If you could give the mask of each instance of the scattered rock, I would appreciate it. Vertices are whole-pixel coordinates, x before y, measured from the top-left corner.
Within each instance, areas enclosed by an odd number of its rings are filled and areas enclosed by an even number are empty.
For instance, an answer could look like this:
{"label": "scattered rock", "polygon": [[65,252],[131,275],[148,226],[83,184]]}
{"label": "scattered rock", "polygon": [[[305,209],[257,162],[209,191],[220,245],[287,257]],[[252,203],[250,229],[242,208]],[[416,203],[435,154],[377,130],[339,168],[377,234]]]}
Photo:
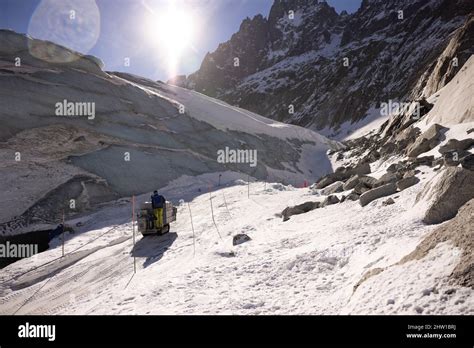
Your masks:
{"label": "scattered rock", "polygon": [[443,165],[448,166],[458,166],[460,163],[460,157],[458,152],[452,151],[454,152],[448,152],[444,153],[442,158],[443,162]]}
{"label": "scattered rock", "polygon": [[395,201],[391,198],[389,198],[383,202],[381,203],[386,206],[386,205],[390,205],[395,203]]}
{"label": "scattered rock", "polygon": [[472,171],[474,171],[474,154],[471,154],[466,156],[461,160],[461,164],[463,168]]}
{"label": "scattered rock", "polygon": [[393,163],[388,167],[386,171],[388,172],[395,173],[405,168],[404,167],[402,164],[398,163]]}
{"label": "scattered rock", "polygon": [[391,172],[388,172],[383,175],[375,182],[374,187],[378,187],[389,183],[395,183],[399,178],[400,180],[399,174]]}
{"label": "scattered rock", "polygon": [[366,183],[360,182],[354,187],[353,192],[359,195],[363,194],[363,193],[368,191],[372,189],[372,187],[365,184]]}
{"label": "scattered rock", "polygon": [[337,181],[327,186],[319,192],[323,195],[328,195],[340,192],[344,191],[343,190],[344,181]]}
{"label": "scattered rock", "polygon": [[371,202],[372,201],[379,198],[393,194],[397,192],[397,188],[395,184],[393,183],[389,183],[382,186],[373,189],[362,194],[359,199],[361,206],[365,206]]}
{"label": "scattered rock", "polygon": [[419,306],[417,306],[414,308],[417,313],[420,314],[423,312],[423,308]]}
{"label": "scattered rock", "polygon": [[468,149],[472,146],[474,145],[474,139],[470,138],[466,139],[460,140],[455,139],[451,139],[444,145],[440,147],[438,151],[442,154],[455,151],[456,152],[461,152]]}
{"label": "scattered rock", "polygon": [[283,219],[283,221],[287,221],[293,215],[295,215],[305,213],[315,209],[319,208],[320,204],[320,202],[315,202],[310,201],[294,206],[285,208],[282,212],[281,215]]}
{"label": "scattered rock", "polygon": [[359,199],[360,195],[354,192],[350,193],[347,197],[346,200],[357,201]]}
{"label": "scattered rock", "polygon": [[331,173],[321,178],[316,184],[315,188],[318,189],[322,189],[326,187],[335,182],[345,180],[349,177],[344,174],[345,173],[336,172],[335,173]]}
{"label": "scattered rock", "polygon": [[400,180],[396,183],[398,190],[402,191],[409,187],[410,187],[416,184],[421,180],[415,176],[410,176],[412,177],[407,177]]}
{"label": "scattered rock", "polygon": [[362,175],[371,173],[370,164],[366,162],[362,162],[364,163],[359,163],[356,167],[349,169],[350,174],[355,174]]}
{"label": "scattered rock", "polygon": [[360,176],[358,175],[354,175],[351,177],[344,183],[343,188],[344,191],[352,189],[360,182]]}
{"label": "scattered rock", "polygon": [[352,189],[356,187],[357,185],[362,183],[363,187],[370,188],[368,189],[373,188],[377,180],[377,179],[374,178],[369,176],[356,174],[350,177],[343,186],[344,191]]}
{"label": "scattered rock", "polygon": [[421,172],[418,170],[411,169],[404,173],[403,178],[411,177],[416,175],[417,174]]}
{"label": "scattered rock", "polygon": [[413,169],[419,166],[424,165],[432,167],[434,159],[434,156],[424,156],[413,159],[412,161],[408,167],[409,169]]}
{"label": "scattered rock", "polygon": [[321,206],[322,207],[324,207],[328,205],[332,205],[340,202],[339,198],[337,196],[333,195],[329,195],[323,202]]}
{"label": "scattered rock", "polygon": [[408,147],[407,152],[408,157],[416,157],[422,153],[429,151],[437,145],[441,139],[442,131],[444,127],[438,124],[434,124],[430,127],[420,136],[417,139],[413,144]]}
{"label": "scattered rock", "polygon": [[248,235],[244,234],[238,234],[233,237],[233,244],[234,246],[250,241],[251,239]]}
{"label": "scattered rock", "polygon": [[456,291],[456,289],[452,288],[447,290],[444,292],[444,294],[449,295],[454,294]]}
{"label": "scattered rock", "polygon": [[387,305],[391,305],[395,304],[395,300],[393,299],[388,299],[387,301]]}
{"label": "scattered rock", "polygon": [[380,154],[383,156],[385,156],[393,153],[397,151],[398,150],[398,146],[394,143],[392,142],[388,142],[381,146],[380,150]]}

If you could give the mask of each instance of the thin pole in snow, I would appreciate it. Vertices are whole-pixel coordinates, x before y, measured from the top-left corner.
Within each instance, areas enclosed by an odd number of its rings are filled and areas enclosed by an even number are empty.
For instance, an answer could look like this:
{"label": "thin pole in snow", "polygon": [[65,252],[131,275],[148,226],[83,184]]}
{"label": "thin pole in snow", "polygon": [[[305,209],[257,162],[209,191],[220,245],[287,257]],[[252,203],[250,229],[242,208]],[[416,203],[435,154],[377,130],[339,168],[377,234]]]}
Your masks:
{"label": "thin pole in snow", "polygon": [[232,218],[232,215],[229,210],[228,207],[225,196],[224,192],[222,189],[223,199],[225,204],[226,210],[230,217]]}
{"label": "thin pole in snow", "polygon": [[193,233],[193,258],[195,255],[195,234],[193,224],[192,215],[189,202],[188,201],[188,206],[190,217],[191,224]]}
{"label": "thin pole in snow", "polygon": [[[135,219],[135,197],[136,196],[132,195],[132,225],[133,243],[133,248],[135,248],[135,223],[134,225]],[[134,275],[136,272],[136,261],[135,252],[133,257],[134,259]]]}
{"label": "thin pole in snow", "polygon": [[212,198],[211,187],[210,185],[209,187],[210,199],[211,211],[212,219],[215,227],[220,239],[222,240],[222,238],[218,229],[217,225],[215,221],[213,210]]}
{"label": "thin pole in snow", "polygon": [[249,173],[248,175],[248,199],[249,197],[250,188],[250,184]]}
{"label": "thin pole in snow", "polygon": [[62,257],[64,257],[64,241],[65,225],[65,217],[64,210],[63,208],[62,215],[62,226],[63,226],[61,235],[62,237]]}

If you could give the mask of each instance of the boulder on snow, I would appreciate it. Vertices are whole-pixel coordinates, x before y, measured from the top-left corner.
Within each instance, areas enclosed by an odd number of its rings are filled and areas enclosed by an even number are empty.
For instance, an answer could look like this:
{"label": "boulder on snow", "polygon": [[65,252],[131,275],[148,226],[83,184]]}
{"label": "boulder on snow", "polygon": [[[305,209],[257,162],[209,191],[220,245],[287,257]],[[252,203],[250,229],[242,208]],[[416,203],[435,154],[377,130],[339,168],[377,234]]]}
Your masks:
{"label": "boulder on snow", "polygon": [[451,139],[444,145],[440,147],[438,151],[442,154],[449,152],[460,152],[464,151],[468,149],[474,145],[474,139],[470,138],[466,138],[468,139],[459,140],[455,139]]}
{"label": "boulder on snow", "polygon": [[391,205],[395,203],[395,202],[393,198],[389,197],[388,199],[382,202],[382,205],[386,206],[387,205]]}
{"label": "boulder on snow", "polygon": [[395,173],[400,171],[404,169],[406,167],[403,164],[399,163],[393,163],[388,167],[386,171],[388,172]]}
{"label": "boulder on snow", "polygon": [[389,183],[384,185],[383,186],[377,187],[362,194],[359,199],[361,206],[365,206],[374,200],[383,197],[388,196],[397,192],[397,188],[395,184],[393,183]]}
{"label": "boulder on snow", "polygon": [[382,156],[386,156],[393,153],[397,151],[398,148],[396,144],[392,142],[388,142],[384,144],[383,144],[380,149],[380,153]]}
{"label": "boulder on snow", "polygon": [[354,192],[350,193],[346,198],[346,200],[357,201],[359,199],[360,195]]}
{"label": "boulder on snow", "polygon": [[428,198],[429,206],[422,221],[428,224],[437,224],[452,218],[457,214],[459,208],[465,203],[474,197],[474,172],[460,167],[448,167],[440,174],[441,176],[432,187],[428,182],[429,187],[428,190],[423,190],[417,197],[417,201],[424,197],[428,193],[430,194]]}
{"label": "boulder on snow", "polygon": [[319,189],[325,188],[325,187],[338,181],[345,181],[351,177],[351,176],[356,174],[361,175],[368,174],[371,172],[370,168],[370,164],[366,162],[362,162],[353,167],[338,167],[333,174],[331,173],[321,178],[316,184],[316,188]]}
{"label": "boulder on snow", "polygon": [[326,206],[335,204],[340,202],[339,198],[337,196],[333,195],[329,195],[323,202],[321,205],[321,207],[325,207]]}
{"label": "boulder on snow", "polygon": [[363,194],[363,193],[368,191],[372,189],[374,187],[367,185],[367,184],[363,182],[360,182],[354,187],[353,192],[359,195]]}
{"label": "boulder on snow", "polygon": [[460,164],[462,157],[469,155],[469,152],[465,151],[463,151],[460,153],[456,151],[453,151],[449,152],[445,152],[442,157],[443,163],[446,166],[457,166]]}
{"label": "boulder on snow", "polygon": [[471,154],[466,156],[461,160],[461,164],[463,168],[469,170],[474,171],[474,154]]}
{"label": "boulder on snow", "polygon": [[401,178],[400,174],[391,172],[388,172],[383,175],[375,182],[374,187],[377,187],[382,186],[389,183],[394,183]]}
{"label": "boulder on snow", "polygon": [[319,192],[323,195],[328,195],[343,191],[343,187],[344,183],[343,181],[337,181],[327,186]]}
{"label": "boulder on snow", "polygon": [[360,182],[359,175],[353,175],[344,183],[343,188],[344,191],[352,189]]}
{"label": "boulder on snow", "polygon": [[321,178],[316,184],[315,188],[318,189],[322,189],[333,183],[337,182],[338,181],[345,180],[348,176],[343,173],[337,172],[333,173],[331,173]]}
{"label": "boulder on snow", "polygon": [[431,168],[432,164],[433,166],[434,156],[424,156],[413,159],[411,162],[408,166],[408,169],[413,169],[419,166],[423,165],[430,166]]}
{"label": "boulder on snow", "polygon": [[361,162],[354,167],[349,169],[349,173],[352,175],[356,174],[359,175],[363,175],[371,173],[370,164],[371,163],[365,162]]}
{"label": "boulder on snow", "polygon": [[283,219],[283,221],[287,221],[293,215],[295,215],[305,213],[315,209],[319,208],[320,204],[320,202],[315,202],[310,201],[294,206],[285,208],[282,212],[281,215]]}
{"label": "boulder on snow", "polygon": [[403,178],[396,183],[398,190],[402,191],[409,187],[410,187],[418,183],[420,180],[419,178],[415,176],[410,176],[412,177],[407,177]]}
{"label": "boulder on snow", "polygon": [[433,148],[440,142],[442,134],[442,130],[446,128],[438,124],[433,124],[422,134],[417,139],[413,144],[408,147],[407,152],[408,157],[416,157],[422,153],[429,151]]}
{"label": "boulder on snow", "polygon": [[411,169],[407,171],[406,171],[403,176],[403,178],[411,177],[416,175],[417,174],[421,172],[418,170]]}
{"label": "boulder on snow", "polygon": [[233,245],[235,246],[246,242],[251,240],[251,239],[248,235],[244,234],[238,234],[233,237]]}
{"label": "boulder on snow", "polygon": [[374,178],[369,176],[355,174],[357,175],[353,175],[350,179],[349,178],[343,186],[343,191],[349,190],[355,188],[358,184],[362,183],[365,187],[372,188],[377,180],[377,179]]}

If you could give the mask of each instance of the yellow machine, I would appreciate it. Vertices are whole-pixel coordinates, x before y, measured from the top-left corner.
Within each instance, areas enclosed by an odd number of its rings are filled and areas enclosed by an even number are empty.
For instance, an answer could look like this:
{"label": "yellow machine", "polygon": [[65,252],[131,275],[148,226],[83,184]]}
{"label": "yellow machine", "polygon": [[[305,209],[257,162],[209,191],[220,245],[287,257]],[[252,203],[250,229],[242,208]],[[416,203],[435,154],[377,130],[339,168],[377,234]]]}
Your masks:
{"label": "yellow machine", "polygon": [[171,202],[166,201],[163,209],[162,220],[162,225],[160,226],[153,211],[151,202],[146,202],[141,205],[137,220],[138,222],[138,231],[142,233],[143,236],[155,234],[161,235],[169,232],[170,228],[170,223],[176,220],[177,212],[177,208],[173,206]]}

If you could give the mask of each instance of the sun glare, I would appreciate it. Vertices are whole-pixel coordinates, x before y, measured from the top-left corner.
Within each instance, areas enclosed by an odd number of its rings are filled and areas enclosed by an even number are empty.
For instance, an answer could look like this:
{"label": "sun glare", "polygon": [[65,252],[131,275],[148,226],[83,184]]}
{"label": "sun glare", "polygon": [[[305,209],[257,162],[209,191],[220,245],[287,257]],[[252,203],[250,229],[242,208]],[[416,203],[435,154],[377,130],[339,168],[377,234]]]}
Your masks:
{"label": "sun glare", "polygon": [[184,9],[173,7],[169,7],[164,11],[156,13],[148,19],[147,31],[148,35],[159,51],[160,56],[165,58],[170,74],[175,74],[179,62],[186,50],[190,48],[195,28],[192,16]]}

